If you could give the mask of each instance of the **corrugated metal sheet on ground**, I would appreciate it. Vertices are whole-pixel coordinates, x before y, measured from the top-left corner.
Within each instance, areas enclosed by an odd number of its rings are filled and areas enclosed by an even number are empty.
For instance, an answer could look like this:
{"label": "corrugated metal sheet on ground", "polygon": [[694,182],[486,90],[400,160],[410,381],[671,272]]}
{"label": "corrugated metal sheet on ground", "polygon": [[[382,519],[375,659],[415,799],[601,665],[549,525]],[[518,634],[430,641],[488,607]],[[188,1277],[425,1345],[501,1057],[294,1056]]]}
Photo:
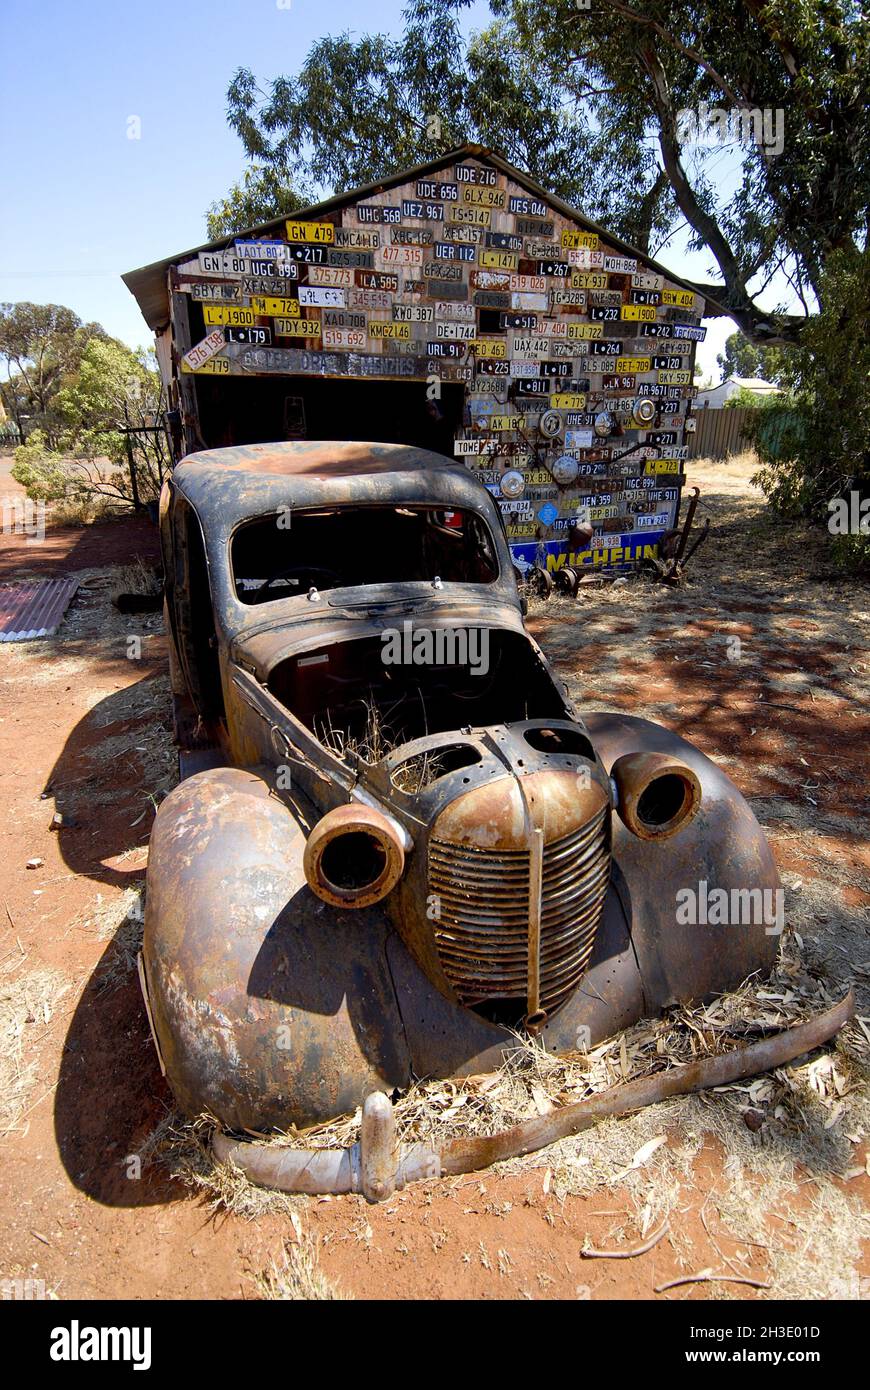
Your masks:
{"label": "corrugated metal sheet on ground", "polygon": [[0,642],[24,641],[52,635],[56,632],[80,583],[72,577],[0,587]]}

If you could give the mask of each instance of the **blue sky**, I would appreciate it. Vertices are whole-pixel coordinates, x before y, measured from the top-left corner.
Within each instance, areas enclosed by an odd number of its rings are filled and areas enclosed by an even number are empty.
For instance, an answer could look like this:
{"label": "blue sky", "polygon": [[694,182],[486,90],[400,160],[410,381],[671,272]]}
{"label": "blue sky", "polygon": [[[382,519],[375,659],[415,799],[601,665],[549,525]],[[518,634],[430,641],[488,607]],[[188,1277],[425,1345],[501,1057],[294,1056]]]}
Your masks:
{"label": "blue sky", "polygon": [[[249,66],[261,81],[298,69],[313,41],[327,33],[373,30],[399,32],[404,0],[380,0],[370,9],[349,0],[193,0],[149,0],[131,6],[108,0],[43,1],[4,0],[3,49],[6,56],[0,100],[3,212],[0,222],[0,299],[63,303],[134,346],[151,340],[136,305],[119,278],[122,272],[206,240],[205,212],[243,170],[241,147],[225,120],[226,88],[236,66]],[[699,278],[711,270],[708,256],[687,257],[679,234],[660,258],[677,273]],[[703,370],[719,378],[714,359],[733,326],[728,319],[713,322],[697,356]],[[480,28],[489,14],[484,0],[478,0],[464,22]],[[141,139],[127,138],[131,116],[141,121]],[[726,153],[721,172],[727,177],[731,161]]]}

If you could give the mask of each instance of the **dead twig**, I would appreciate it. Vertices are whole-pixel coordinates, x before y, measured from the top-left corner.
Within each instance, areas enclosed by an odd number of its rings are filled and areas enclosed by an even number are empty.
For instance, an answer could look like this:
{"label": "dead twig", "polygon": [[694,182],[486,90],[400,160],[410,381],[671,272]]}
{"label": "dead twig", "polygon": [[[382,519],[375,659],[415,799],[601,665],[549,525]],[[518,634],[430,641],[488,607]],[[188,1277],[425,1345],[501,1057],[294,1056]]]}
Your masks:
{"label": "dead twig", "polygon": [[654,1290],[657,1294],[682,1285],[705,1282],[729,1282],[742,1284],[759,1289],[769,1289],[772,1284],[753,1279],[749,1277],[732,1274],[727,1275],[715,1274],[708,1270],[704,1270],[692,1275],[681,1277],[656,1286]]}
{"label": "dead twig", "polygon": [[628,1250],[600,1250],[592,1248],[581,1249],[580,1253],[582,1258],[628,1259],[636,1257],[646,1253],[656,1245],[670,1229],[669,1219],[666,1218],[660,1228],[641,1244]]}

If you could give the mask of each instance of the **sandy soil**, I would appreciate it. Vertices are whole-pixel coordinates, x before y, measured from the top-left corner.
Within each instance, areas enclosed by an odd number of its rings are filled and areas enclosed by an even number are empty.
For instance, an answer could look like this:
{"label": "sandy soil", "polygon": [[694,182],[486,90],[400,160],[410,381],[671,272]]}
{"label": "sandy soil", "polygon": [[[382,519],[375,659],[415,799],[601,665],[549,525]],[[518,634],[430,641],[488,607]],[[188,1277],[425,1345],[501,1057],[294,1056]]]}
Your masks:
{"label": "sandy soil", "polygon": [[[134,971],[136,891],[142,883],[153,811],[174,780],[165,680],[165,646],[157,617],[121,617],[110,603],[114,566],[157,555],[155,532],[144,523],[120,522],[50,534],[44,548],[0,535],[0,579],[77,571],[82,586],[56,639],[0,649],[0,1012],[11,1068],[0,1135],[0,1278],[39,1278],[61,1298],[256,1298],[260,1273],[290,1253],[316,1256],[328,1287],[355,1298],[659,1298],[867,1296],[870,1266],[860,1252],[870,1194],[866,1076],[854,1050],[809,1077],[815,1092],[798,1105],[784,1075],[767,1080],[749,1097],[764,1119],[757,1134],[745,1126],[733,1094],[670,1103],[629,1121],[612,1123],[523,1162],[481,1176],[419,1186],[374,1209],[354,1197],[267,1204],[257,1219],[216,1209],[166,1174],[147,1144],[172,1107],[151,1047]],[[750,799],[769,834],[787,889],[786,909],[804,977],[836,997],[852,981],[865,1019],[870,1013],[870,853],[867,834],[867,624],[870,590],[832,577],[821,537],[771,520],[742,463],[690,466],[715,532],[692,562],[692,583],[679,592],[627,583],[534,607],[529,623],[583,707],[627,709],[668,723],[720,762]],[[631,1248],[668,1213],[671,1231],[647,1254],[628,1260],[584,1259],[583,1246]],[[660,1284],[706,1268],[768,1285],[697,1283],[654,1294]],[[652,1135],[666,1140],[636,1169],[630,1161]],[[128,660],[131,635],[141,639],[140,659]],[[808,1141],[807,1114],[819,1121]]]}

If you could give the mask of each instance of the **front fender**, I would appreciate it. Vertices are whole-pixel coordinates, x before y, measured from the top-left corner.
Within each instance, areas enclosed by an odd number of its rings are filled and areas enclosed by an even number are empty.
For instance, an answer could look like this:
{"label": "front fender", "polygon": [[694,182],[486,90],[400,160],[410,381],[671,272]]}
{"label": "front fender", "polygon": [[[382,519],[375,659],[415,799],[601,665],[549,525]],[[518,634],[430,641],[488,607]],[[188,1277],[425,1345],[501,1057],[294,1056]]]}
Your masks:
{"label": "front fender", "polygon": [[385,950],[390,927],[378,908],[347,912],[330,908],[309,891],[301,868],[305,834],[301,821],[258,772],[222,767],[188,777],[165,799],[156,818],[150,842],[143,949],[145,981],[156,1040],[170,1086],[181,1108],[191,1116],[208,1109],[230,1128],[285,1128],[292,1122],[309,1124],[355,1108],[370,1091],[409,1084],[410,1065]]}
{"label": "front fender", "polygon": [[651,1015],[674,1003],[703,999],[737,986],[751,974],[769,972],[777,955],[779,926],[753,912],[761,920],[721,924],[678,922],[677,892],[689,889],[701,898],[717,888],[725,889],[731,902],[732,890],[782,890],[769,844],[746,800],[722,770],[690,743],[660,725],[636,717],[613,713],[592,713],[584,721],[608,774],[618,756],[637,751],[656,751],[682,758],[698,776],[702,791],[701,809],[685,829],[665,841],[642,841],[613,816],[614,883],[623,901],[642,981],[645,1013]]}

